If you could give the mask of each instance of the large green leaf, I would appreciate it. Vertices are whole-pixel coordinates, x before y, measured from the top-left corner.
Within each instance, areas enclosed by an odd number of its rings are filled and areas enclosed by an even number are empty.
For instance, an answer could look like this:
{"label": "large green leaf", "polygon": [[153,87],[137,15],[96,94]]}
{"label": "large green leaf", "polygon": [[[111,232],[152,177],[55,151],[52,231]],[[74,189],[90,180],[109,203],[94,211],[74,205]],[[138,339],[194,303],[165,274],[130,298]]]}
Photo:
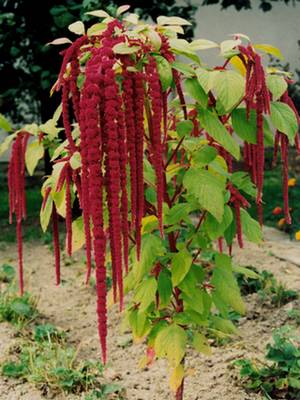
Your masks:
{"label": "large green leaf", "polygon": [[144,311],[148,308],[151,303],[155,301],[155,296],[157,289],[157,282],[155,278],[154,277],[150,277],[145,280],[141,282],[137,289],[133,299],[135,303],[139,303],[139,309],[140,311]]}
{"label": "large green leaf", "polygon": [[181,138],[190,134],[192,131],[194,127],[194,125],[192,121],[190,120],[184,120],[182,121],[181,121],[177,124],[176,129],[177,132],[179,137]]}
{"label": "large green leaf", "polygon": [[287,89],[288,85],[286,81],[283,76],[276,75],[272,74],[269,74],[266,79],[267,85],[272,94],[273,101],[280,99],[280,98]]}
{"label": "large green leaf", "polygon": [[200,204],[204,209],[208,211],[220,222],[222,221],[224,210],[224,196],[223,192],[225,188],[224,183],[218,179],[215,175],[208,171],[194,168],[191,168],[185,175],[183,181],[184,186],[187,190],[189,195],[190,194],[196,197]]}
{"label": "large green leaf", "polygon": [[208,96],[205,92],[201,85],[199,83],[197,79],[198,78],[187,78],[184,84],[187,94],[197,101],[202,107],[206,108],[208,103]]}
{"label": "large green leaf", "polygon": [[231,208],[227,205],[224,208],[224,213],[223,218],[221,222],[218,222],[212,215],[208,213],[206,217],[203,225],[207,233],[211,240],[214,240],[222,236],[224,232],[228,227],[231,223],[233,219],[233,216]]}
{"label": "large green leaf", "polygon": [[178,286],[180,283],[184,278],[188,272],[192,264],[192,257],[190,253],[185,249],[183,249],[172,257],[171,265],[172,279],[173,286]]}
{"label": "large green leaf", "polygon": [[43,231],[44,233],[47,229],[52,213],[53,204],[53,200],[51,196],[51,194],[49,194],[45,204],[43,208],[41,208],[40,213],[40,223]]}
{"label": "large green leaf", "polygon": [[168,272],[164,270],[160,272],[158,279],[158,285],[159,301],[160,307],[165,307],[170,303],[170,299],[172,294],[172,289],[173,289],[171,280],[170,275]]}
{"label": "large green leaf", "polygon": [[130,312],[128,319],[133,335],[134,338],[137,339],[144,337],[149,331],[151,327],[151,326],[147,318],[145,313],[137,309],[135,309]]}
{"label": "large green leaf", "polygon": [[294,112],[287,104],[280,102],[271,102],[271,120],[276,129],[277,129],[281,132],[286,134],[291,142],[293,142],[296,133],[298,129],[298,124],[297,119]]}
{"label": "large green leaf", "polygon": [[239,103],[242,98],[244,94],[245,88],[245,84],[244,79],[238,72],[227,70],[229,71],[220,71],[221,73],[217,75],[214,80],[213,88],[217,95],[217,100],[221,103],[223,107],[225,112],[231,110],[235,105]]}
{"label": "large green leaf", "polygon": [[155,340],[154,348],[157,356],[160,357],[167,357],[171,366],[175,367],[179,365],[185,354],[186,345],[187,341],[187,335],[184,329],[177,325],[173,323],[159,331],[159,332]]}
{"label": "large green leaf", "polygon": [[216,115],[210,111],[202,108],[198,110],[199,114],[200,123],[202,126],[214,140],[220,144],[230,153],[238,160],[240,156],[240,149],[238,144],[232,137]]}
{"label": "large green leaf", "polygon": [[215,265],[212,277],[211,282],[214,287],[213,296],[213,300],[217,307],[221,306],[221,313],[228,306],[233,307],[231,308],[241,314],[245,314],[245,306],[241,297],[238,285],[232,271],[231,258],[223,254],[217,254],[215,257]]}
{"label": "large green leaf", "polygon": [[44,148],[42,144],[37,140],[33,142],[29,144],[28,144],[25,155],[25,161],[26,165],[29,175],[33,175],[35,169],[40,159],[43,157],[44,153]]}
{"label": "large green leaf", "polygon": [[262,240],[262,230],[258,222],[249,215],[246,210],[245,210],[241,208],[240,213],[241,211],[241,218],[242,230],[248,240],[255,243],[260,243]]}
{"label": "large green leaf", "polygon": [[214,71],[207,70],[201,67],[198,67],[196,71],[197,78],[201,86],[202,86],[206,93],[207,93],[213,88],[215,79],[220,73],[220,71],[218,70],[212,70]]}
{"label": "large green leaf", "polygon": [[140,281],[144,276],[146,274],[153,268],[155,260],[166,252],[162,242],[161,238],[152,234],[147,234],[142,236],[142,242],[140,259],[139,261],[135,260],[133,267],[133,272],[135,276],[137,281]]}
{"label": "large green leaf", "polygon": [[232,111],[231,115],[232,123],[233,128],[236,134],[243,140],[249,142],[247,143],[256,144],[257,129],[256,124],[256,112],[253,110],[250,111],[249,120],[246,115],[246,108],[239,108]]}

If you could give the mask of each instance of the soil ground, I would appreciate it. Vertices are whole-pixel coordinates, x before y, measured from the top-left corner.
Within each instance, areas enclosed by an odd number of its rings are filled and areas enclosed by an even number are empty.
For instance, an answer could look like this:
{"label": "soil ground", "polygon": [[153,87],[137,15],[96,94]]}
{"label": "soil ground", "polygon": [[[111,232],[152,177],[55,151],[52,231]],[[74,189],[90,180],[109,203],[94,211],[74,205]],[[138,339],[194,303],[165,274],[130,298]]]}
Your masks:
{"label": "soil ground", "polygon": [[[84,358],[97,359],[100,355],[96,324],[95,301],[95,293],[93,287],[86,287],[84,283],[84,268],[83,257],[80,253],[75,255],[73,264],[64,266],[62,271],[63,283],[59,288],[54,285],[54,277],[53,256],[47,246],[36,243],[26,243],[24,251],[26,278],[26,288],[38,298],[38,308],[43,315],[45,320],[69,332],[70,342],[81,346],[80,356]],[[185,400],[259,400],[261,396],[245,392],[238,382],[238,372],[232,365],[233,361],[239,358],[262,358],[265,346],[270,340],[273,329],[288,322],[287,312],[289,308],[300,306],[296,301],[278,309],[262,307],[256,294],[246,296],[247,315],[239,321],[240,336],[229,343],[213,349],[213,357],[206,357],[192,351],[187,356],[188,375],[186,379]],[[169,400],[173,399],[168,386],[167,367],[165,361],[158,361],[151,368],[140,370],[138,364],[145,351],[145,344],[132,344],[129,332],[120,331],[120,323],[121,317],[116,307],[111,307],[109,321],[109,363],[105,375],[108,380],[118,383],[125,388],[127,400]],[[247,243],[244,250],[235,249],[235,261],[241,265],[252,265],[261,270],[266,269],[270,271],[290,289],[300,290],[300,268],[296,265],[300,258],[300,245],[294,242],[290,242],[273,230],[267,229],[264,243],[259,246]],[[40,400],[45,398],[29,384],[0,377],[0,400]],[[0,361],[5,357],[9,348],[16,339],[14,329],[3,322],[0,326]],[[0,265],[5,262],[16,266],[17,260],[16,245],[3,245],[0,249]],[[51,398],[62,399],[78,399],[81,397],[69,395],[64,397],[58,395]]]}

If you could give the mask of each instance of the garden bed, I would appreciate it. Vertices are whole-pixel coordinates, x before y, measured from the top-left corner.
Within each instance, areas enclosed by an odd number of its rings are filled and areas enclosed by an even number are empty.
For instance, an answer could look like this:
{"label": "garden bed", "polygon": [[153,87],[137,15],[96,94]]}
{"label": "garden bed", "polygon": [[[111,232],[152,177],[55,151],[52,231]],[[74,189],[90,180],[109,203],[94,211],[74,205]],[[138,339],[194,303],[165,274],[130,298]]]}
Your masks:
{"label": "garden bed", "polygon": [[[26,287],[39,298],[38,307],[45,321],[67,330],[72,344],[80,345],[80,354],[82,358],[96,359],[100,357],[96,321],[94,288],[84,286],[84,266],[82,254],[76,253],[73,264],[64,266],[62,273],[63,282],[60,288],[55,286],[53,257],[47,246],[35,243],[28,243],[25,248]],[[263,357],[264,346],[270,341],[272,330],[288,322],[287,311],[297,304],[292,302],[280,308],[274,308],[267,304],[262,306],[256,293],[246,297],[248,314],[239,321],[240,336],[232,341],[213,348],[213,356],[207,358],[194,352],[189,353],[187,359],[188,373],[185,398],[189,400],[219,400],[222,393],[222,400],[247,400],[262,399],[259,395],[245,393],[238,380],[238,370],[232,366],[234,360],[245,357],[250,358]],[[137,366],[145,351],[144,344],[131,344],[131,337],[128,332],[122,332],[119,327],[120,317],[117,307],[113,307],[109,320],[109,363],[105,374],[107,379],[120,384],[126,391],[126,398],[130,400],[167,400],[172,398],[165,375],[166,367],[164,361],[158,361],[150,368],[142,370]],[[273,253],[285,247],[285,243],[274,241],[268,230],[267,235],[273,240],[267,240],[260,247],[247,243],[245,251],[236,250],[235,260],[242,265],[253,265],[259,270],[266,269],[271,272],[290,289],[300,290],[300,268],[294,264],[277,258]],[[28,384],[2,378],[0,380],[1,400],[35,400],[44,398],[38,391]],[[4,357],[8,349],[17,339],[12,328],[4,323],[0,325],[0,358]],[[2,245],[0,252],[0,264],[8,262],[16,266],[17,260],[16,246],[12,245]],[[65,397],[55,396],[54,398],[78,399],[83,397],[69,395]],[[298,244],[294,243],[290,248],[298,250]]]}

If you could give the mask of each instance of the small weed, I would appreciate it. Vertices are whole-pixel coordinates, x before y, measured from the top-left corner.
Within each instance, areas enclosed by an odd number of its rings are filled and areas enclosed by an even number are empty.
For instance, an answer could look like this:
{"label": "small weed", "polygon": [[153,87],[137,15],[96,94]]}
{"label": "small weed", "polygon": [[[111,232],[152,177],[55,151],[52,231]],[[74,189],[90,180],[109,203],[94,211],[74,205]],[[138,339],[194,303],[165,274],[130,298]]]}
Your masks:
{"label": "small weed", "polygon": [[295,400],[299,399],[300,381],[300,338],[296,336],[291,327],[285,326],[274,331],[273,336],[273,343],[267,345],[265,357],[267,361],[266,363],[252,361],[248,359],[237,360],[234,364],[241,368],[240,373],[241,377],[245,379],[245,387],[256,392],[261,392],[269,399],[282,399]]}
{"label": "small weed", "polygon": [[280,282],[278,282],[272,273],[268,271],[264,270],[260,272],[254,267],[251,266],[247,267],[258,275],[258,279],[256,278],[248,277],[241,273],[236,274],[238,284],[243,295],[247,295],[253,293],[258,293],[259,297],[263,302],[270,299],[271,304],[277,307],[284,305],[293,300],[297,299],[299,296],[297,292],[293,290],[287,288]]}
{"label": "small weed", "polygon": [[15,268],[8,264],[2,264],[0,267],[0,282],[6,283],[10,283],[14,280],[15,276]]}
{"label": "small weed", "polygon": [[124,398],[122,394],[123,391],[121,386],[117,384],[106,384],[101,386],[103,387],[100,389],[93,390],[91,393],[87,394],[84,398],[84,400],[99,400],[97,399],[103,400],[112,399],[119,400],[123,400]]}
{"label": "small weed", "polygon": [[77,360],[78,351],[74,347],[68,346],[64,342],[60,343],[52,340],[48,330],[48,339],[43,340],[44,335],[38,337],[38,341],[28,341],[23,343],[20,347],[20,352],[17,356],[19,360],[15,361],[9,360],[2,365],[2,375],[13,378],[22,378],[28,382],[32,383],[44,393],[52,392],[53,393],[65,392],[74,393],[79,393],[94,389],[101,389],[100,378],[102,377],[103,367],[101,363],[89,361],[81,362]]}
{"label": "small weed", "polygon": [[292,309],[288,311],[288,317],[293,320],[296,324],[298,327],[300,324],[300,309],[294,308],[292,308]]}
{"label": "small weed", "polygon": [[65,340],[66,336],[65,332],[61,331],[57,328],[51,324],[46,324],[42,325],[39,325],[35,326],[33,333],[34,340],[37,342],[49,341],[62,342]]}
{"label": "small weed", "polygon": [[38,312],[36,306],[38,301],[28,293],[25,293],[22,297],[18,296],[18,295],[12,287],[8,287],[5,291],[0,294],[0,322],[6,321],[11,323],[19,329],[21,329],[36,319],[38,315]]}

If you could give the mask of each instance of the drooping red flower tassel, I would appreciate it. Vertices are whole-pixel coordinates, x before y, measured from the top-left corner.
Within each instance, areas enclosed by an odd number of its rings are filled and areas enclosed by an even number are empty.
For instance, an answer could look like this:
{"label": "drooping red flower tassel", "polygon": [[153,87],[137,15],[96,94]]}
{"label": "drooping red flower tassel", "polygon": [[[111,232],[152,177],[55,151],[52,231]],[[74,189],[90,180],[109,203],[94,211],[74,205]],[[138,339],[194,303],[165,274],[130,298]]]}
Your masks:
{"label": "drooping red flower tassel", "polygon": [[163,236],[163,227],[162,212],[164,188],[163,171],[162,148],[161,133],[162,111],[163,108],[162,103],[162,93],[160,81],[156,65],[155,59],[150,56],[148,65],[146,67],[146,71],[149,88],[149,95],[151,102],[151,120],[149,128],[150,132],[151,149],[152,155],[151,159],[156,173],[157,195],[157,212],[159,223],[160,234]]}
{"label": "drooping red flower tassel", "polygon": [[142,73],[135,74],[134,85],[134,107],[135,113],[136,135],[135,148],[136,146],[136,167],[137,175],[136,173],[137,183],[137,202],[136,219],[135,223],[136,227],[136,234],[137,256],[138,260],[140,258],[141,238],[141,229],[142,219],[144,215],[144,185],[143,162],[143,157],[144,151],[143,147],[145,131],[144,130],[144,88],[143,77]]}
{"label": "drooping red flower tassel", "polygon": [[23,295],[24,291],[23,261],[22,229],[22,221],[26,216],[25,182],[25,153],[29,135],[27,132],[21,131],[16,138],[12,146],[12,151],[8,169],[9,204],[10,206],[9,219],[12,224],[12,216],[15,212],[17,225],[16,232],[17,230],[18,253],[18,264],[19,282],[20,294]]}
{"label": "drooping red flower tassel", "polygon": [[66,201],[66,231],[67,235],[66,240],[66,247],[67,253],[70,257],[72,254],[72,214],[71,193],[71,168],[68,163],[66,163],[65,170],[66,195],[65,199]]}
{"label": "drooping red flower tassel", "polygon": [[58,219],[58,215],[57,213],[55,204],[53,202],[52,217],[52,221],[53,241],[55,260],[55,267],[56,281],[56,285],[59,285],[60,283],[61,276],[60,271],[60,249],[59,238]]}
{"label": "drooping red flower tassel", "polygon": [[285,134],[281,133],[280,135],[281,147],[281,156],[283,164],[283,189],[284,209],[285,221],[287,224],[291,224],[291,218],[289,210],[289,204],[288,183],[288,138]]}

